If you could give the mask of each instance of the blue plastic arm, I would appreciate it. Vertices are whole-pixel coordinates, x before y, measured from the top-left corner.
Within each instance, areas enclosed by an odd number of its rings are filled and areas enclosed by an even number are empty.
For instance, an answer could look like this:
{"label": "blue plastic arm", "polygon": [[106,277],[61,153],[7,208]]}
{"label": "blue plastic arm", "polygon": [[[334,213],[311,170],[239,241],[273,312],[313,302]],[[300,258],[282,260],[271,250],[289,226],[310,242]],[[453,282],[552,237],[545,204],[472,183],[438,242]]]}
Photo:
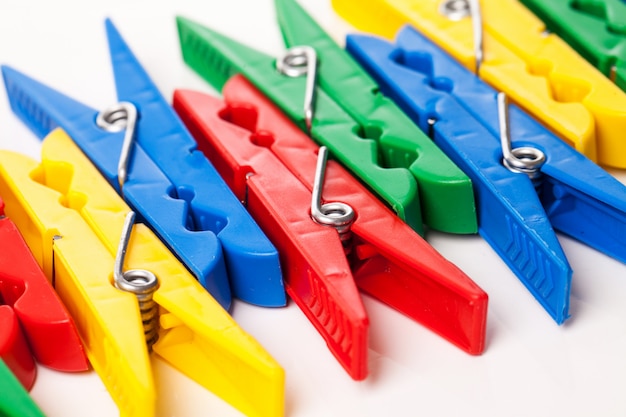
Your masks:
{"label": "blue plastic arm", "polygon": [[[457,78],[434,76],[434,69],[441,57],[420,50],[410,56],[383,40],[371,37],[350,35],[347,40],[347,49],[380,84],[382,92],[393,98],[423,130],[429,133],[435,142],[473,180],[478,206],[479,232],[490,244],[557,323],[561,323],[568,317],[569,295],[572,272],[531,180],[524,174],[511,172],[501,163],[502,155],[498,138],[489,131],[450,94],[456,84],[462,82]],[[491,91],[492,105],[476,104],[476,111],[481,113],[496,112],[495,98],[496,92]]]}
{"label": "blue plastic arm", "polygon": [[[121,100],[131,102],[136,106],[139,116],[128,177],[121,192],[118,184],[117,169],[124,132],[115,133],[105,132],[94,123],[98,112],[8,67],[2,67],[5,84],[13,111],[41,138],[58,125],[66,130],[114,188],[118,191],[221,304],[228,310],[231,303],[231,294],[247,302],[263,306],[284,306],[286,301],[277,251],[258,227],[209,162],[195,147],[195,143],[170,107],[155,87],[111,23],[107,20],[107,28]],[[126,84],[138,87],[128,94]]]}
{"label": "blue plastic arm", "polygon": [[[511,105],[509,109],[513,146],[531,146],[541,149],[546,155],[547,159],[541,170],[543,177],[543,186],[539,188],[539,196],[553,228],[582,242],[622,262],[626,262],[626,245],[623,239],[626,228],[626,187],[603,169],[565,143],[517,106]],[[427,53],[434,57],[433,78],[455,80],[450,91],[459,103],[490,131],[495,142],[499,136],[499,126],[495,93],[493,89],[462,67],[425,37],[411,27],[405,27],[398,35],[397,46],[406,56]],[[407,62],[411,67],[410,58]]]}
{"label": "blue plastic arm", "polygon": [[224,254],[234,296],[250,303],[266,306],[282,306],[286,304],[286,300],[277,251],[221,178],[215,169],[202,153],[196,149],[196,143],[173,110],[162,96],[111,21],[107,19],[106,27],[118,100],[133,102],[141,116],[139,131],[136,141],[151,159],[176,187],[176,193],[188,202],[196,228],[214,230],[223,246]]}

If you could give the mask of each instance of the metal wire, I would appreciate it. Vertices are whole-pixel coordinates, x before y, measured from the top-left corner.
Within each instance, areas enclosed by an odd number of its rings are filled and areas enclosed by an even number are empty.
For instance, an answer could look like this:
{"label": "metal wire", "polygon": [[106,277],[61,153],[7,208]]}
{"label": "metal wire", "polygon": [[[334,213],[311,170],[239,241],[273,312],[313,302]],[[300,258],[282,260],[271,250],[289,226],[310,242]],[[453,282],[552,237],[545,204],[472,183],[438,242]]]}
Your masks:
{"label": "metal wire", "polygon": [[328,155],[328,149],[323,145],[319,150],[316,168],[311,204],[311,216],[317,223],[336,228],[344,247],[347,247],[351,234],[350,228],[355,218],[355,213],[352,207],[346,203],[338,202],[327,203],[322,205],[322,192]]}
{"label": "metal wire", "polygon": [[519,172],[527,174],[531,179],[535,179],[540,173],[540,168],[545,162],[546,158],[544,153],[540,150],[533,147],[524,147],[512,148],[508,114],[508,103],[507,96],[503,93],[498,93],[497,97],[498,111],[498,115],[500,130],[500,137],[503,155],[503,164],[510,170],[514,172]]}
{"label": "metal wire", "polygon": [[314,49],[308,46],[296,46],[289,49],[282,55],[276,61],[277,70],[284,75],[291,77],[298,77],[307,75],[303,108],[306,127],[309,134],[311,133],[312,122],[314,117],[316,92],[317,55]]}
{"label": "metal wire", "polygon": [[440,13],[444,15],[449,19],[455,21],[459,21],[466,17],[470,16],[472,20],[472,24],[474,44],[475,66],[475,74],[479,76],[479,70],[484,58],[484,54],[483,41],[484,35],[481,9],[479,0],[444,0],[440,5],[439,9]]}
{"label": "metal wire", "polygon": [[140,269],[123,271],[123,267],[128,245],[134,222],[135,213],[131,210],[126,216],[115,260],[114,269],[114,279],[116,288],[134,294],[138,300],[147,346],[150,351],[152,346],[158,339],[158,330],[159,326],[158,317],[158,305],[154,302],[153,297],[154,292],[158,289],[158,279],[152,272]]}
{"label": "metal wire", "polygon": [[133,147],[137,118],[137,112],[136,108],[132,103],[126,102],[120,102],[109,107],[98,113],[96,120],[96,124],[103,129],[110,132],[119,132],[125,129],[125,134],[118,164],[118,181],[121,191],[128,175],[128,167]]}

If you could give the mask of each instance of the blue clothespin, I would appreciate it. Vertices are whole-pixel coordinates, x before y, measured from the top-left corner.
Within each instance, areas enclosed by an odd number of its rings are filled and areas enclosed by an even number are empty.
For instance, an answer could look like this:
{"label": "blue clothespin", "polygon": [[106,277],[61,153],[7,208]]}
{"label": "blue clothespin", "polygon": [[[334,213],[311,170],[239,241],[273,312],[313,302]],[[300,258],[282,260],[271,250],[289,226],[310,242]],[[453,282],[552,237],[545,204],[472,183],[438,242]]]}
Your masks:
{"label": "blue clothespin", "polygon": [[[58,125],[65,130],[129,204],[182,261],[224,308],[230,308],[232,295],[246,302],[263,306],[284,306],[286,301],[277,251],[265,236],[202,153],[196,150],[196,144],[135,57],[111,21],[107,20],[106,26],[119,104],[101,112],[84,105],[6,66],[1,68],[12,109],[41,139]],[[127,157],[120,157],[125,148]]]}
{"label": "blue clothespin", "polygon": [[[473,181],[478,201],[479,231],[556,321],[560,325],[568,316],[571,269],[552,228],[560,231],[625,263],[626,246],[622,237],[626,223],[626,188],[601,168],[563,142],[514,105],[507,110],[504,98],[410,26],[399,32],[395,46],[381,39],[356,35],[348,35],[346,48],[380,84],[383,92],[393,98],[422,129],[428,132],[433,139]],[[510,137],[508,123],[510,117]]]}

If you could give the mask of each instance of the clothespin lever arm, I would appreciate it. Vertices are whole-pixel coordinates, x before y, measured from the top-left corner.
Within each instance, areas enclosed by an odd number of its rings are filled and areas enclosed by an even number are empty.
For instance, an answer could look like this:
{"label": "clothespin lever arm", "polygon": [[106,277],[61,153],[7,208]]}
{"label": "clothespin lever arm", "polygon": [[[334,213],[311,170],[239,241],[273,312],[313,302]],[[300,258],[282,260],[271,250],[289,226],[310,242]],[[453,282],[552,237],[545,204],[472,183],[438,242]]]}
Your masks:
{"label": "clothespin lever arm", "polygon": [[[423,129],[430,132],[432,138],[472,180],[477,198],[479,221],[479,232],[490,244],[556,321],[561,324],[567,316],[571,271],[549,221],[541,206],[533,184],[526,175],[513,173],[502,164],[502,148],[492,134],[461,106],[449,92],[453,90],[455,79],[432,76],[432,55],[413,53],[420,65],[406,67],[392,57],[400,54],[389,42],[371,37],[350,35],[347,41],[347,50],[379,81],[383,92],[394,98],[413,120]],[[493,108],[483,108],[480,112],[497,111]]]}
{"label": "clothespin lever arm", "polygon": [[250,131],[228,121],[239,122],[245,126],[255,119],[255,110],[248,107],[226,107],[218,99],[189,91],[177,91],[174,97],[174,107],[198,141],[200,147],[224,175],[225,180],[279,249],[282,266],[286,279],[288,293],[324,338],[331,351],[352,378],[359,380],[367,376],[367,360],[368,320],[336,230],[316,223],[311,214],[311,194],[296,177],[274,158],[266,147],[271,146],[274,140],[272,133],[265,131]]}

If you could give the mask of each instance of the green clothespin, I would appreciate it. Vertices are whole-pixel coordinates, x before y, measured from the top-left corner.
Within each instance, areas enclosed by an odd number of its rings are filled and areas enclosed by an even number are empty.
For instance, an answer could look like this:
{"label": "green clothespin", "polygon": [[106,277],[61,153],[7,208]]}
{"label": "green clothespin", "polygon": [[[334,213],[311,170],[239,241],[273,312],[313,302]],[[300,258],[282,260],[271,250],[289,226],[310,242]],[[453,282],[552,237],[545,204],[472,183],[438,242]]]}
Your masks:
{"label": "green clothespin", "polygon": [[2,360],[0,360],[0,394],[0,417],[46,417],[43,413],[31,398],[28,393]]}
{"label": "green clothespin", "polygon": [[521,0],[521,2],[540,18],[545,24],[547,29],[561,37],[589,62],[614,81],[622,90],[626,91],[626,3],[622,0],[575,0],[571,1],[557,0]]}
{"label": "green clothespin", "polygon": [[281,108],[301,129],[308,131],[315,141],[328,147],[332,154],[366,184],[392,209],[415,230],[422,234],[422,222],[434,229],[454,233],[476,233],[477,227],[472,182],[404,114],[396,105],[379,93],[377,84],[293,1],[276,1],[282,31],[287,44],[307,45],[314,49],[318,57],[313,117],[306,116],[303,107],[307,77],[291,77],[281,74],[276,68],[276,58],[261,53],[180,16],[177,20],[181,46],[185,62],[217,89],[221,88],[230,76],[240,72]]}

